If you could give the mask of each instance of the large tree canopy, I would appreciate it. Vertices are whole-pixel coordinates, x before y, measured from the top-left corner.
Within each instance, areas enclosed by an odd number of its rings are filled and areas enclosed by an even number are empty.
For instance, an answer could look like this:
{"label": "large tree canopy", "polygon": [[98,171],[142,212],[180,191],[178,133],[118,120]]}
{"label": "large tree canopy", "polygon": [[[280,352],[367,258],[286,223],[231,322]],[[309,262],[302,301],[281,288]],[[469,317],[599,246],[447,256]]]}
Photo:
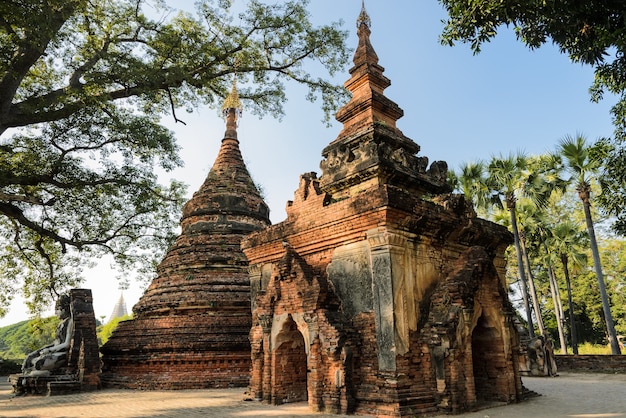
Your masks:
{"label": "large tree canopy", "polygon": [[609,143],[613,147],[606,156],[605,165],[606,169],[601,180],[603,189],[598,201],[608,213],[617,217],[616,230],[622,234],[626,234],[626,196],[623,192],[626,184],[626,155],[624,148],[626,141],[626,32],[626,2],[622,0],[609,1],[603,0],[471,0],[439,0],[450,15],[442,35],[442,43],[452,45],[458,41],[470,43],[473,52],[480,53],[481,45],[493,38],[501,26],[512,26],[520,40],[530,48],[537,48],[548,42],[552,42],[574,62],[592,65],[595,71],[595,76],[590,89],[591,99],[597,101],[607,92],[617,96],[618,100],[612,111],[616,128],[614,140]]}
{"label": "large tree canopy", "polygon": [[346,36],[337,23],[315,28],[310,22],[305,1],[289,1],[268,5],[251,0],[244,11],[235,14],[230,0],[205,0],[198,3],[197,17],[167,9],[161,1],[121,0],[3,0],[0,9],[0,316],[19,287],[35,311],[45,305],[50,296],[80,282],[80,271],[95,257],[110,253],[124,269],[141,266],[150,270],[165,248],[177,224],[184,189],[178,182],[160,186],[156,170],[169,170],[181,164],[173,134],[158,123],[165,113],[178,120],[177,109],[191,109],[202,104],[218,107],[230,89],[234,71],[238,74],[240,96],[254,113],[281,115],[285,94],[285,82],[292,80],[309,86],[309,100],[321,96],[327,118],[343,98],[343,89],[308,73],[303,65],[307,60],[321,62],[331,75],[349,60],[344,44]]}

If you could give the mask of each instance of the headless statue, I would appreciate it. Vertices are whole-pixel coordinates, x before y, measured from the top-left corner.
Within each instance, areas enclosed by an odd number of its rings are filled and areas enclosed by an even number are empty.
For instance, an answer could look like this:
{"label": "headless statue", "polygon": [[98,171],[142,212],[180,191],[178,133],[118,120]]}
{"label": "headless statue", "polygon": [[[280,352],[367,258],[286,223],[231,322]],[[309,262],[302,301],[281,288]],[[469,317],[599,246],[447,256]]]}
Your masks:
{"label": "headless statue", "polygon": [[54,342],[28,354],[22,366],[22,374],[28,376],[48,376],[51,372],[65,365],[67,361],[67,356],[74,329],[74,324],[71,313],[70,306],[70,297],[67,295],[61,295],[57,301],[56,306],[56,314],[61,320],[56,330]]}
{"label": "headless statue", "polygon": [[557,367],[554,355],[553,341],[549,337],[541,335],[529,341],[528,346],[527,363],[527,367],[531,374],[537,376],[557,376]]}

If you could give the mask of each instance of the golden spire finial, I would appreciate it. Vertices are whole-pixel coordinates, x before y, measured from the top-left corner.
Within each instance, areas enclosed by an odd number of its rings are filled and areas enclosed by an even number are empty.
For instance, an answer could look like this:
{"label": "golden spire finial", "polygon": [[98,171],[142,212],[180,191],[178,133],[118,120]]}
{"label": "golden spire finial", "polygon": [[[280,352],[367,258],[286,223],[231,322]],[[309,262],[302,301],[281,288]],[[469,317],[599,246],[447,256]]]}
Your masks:
{"label": "golden spire finial", "polygon": [[371,21],[365,7],[364,0],[362,0],[362,8],[357,20],[357,28],[358,28],[363,24],[365,24],[368,28],[371,27]]}
{"label": "golden spire finial", "polygon": [[241,117],[243,112],[243,108],[238,94],[236,85],[237,81],[237,71],[239,64],[238,58],[235,58],[234,69],[234,74],[233,83],[230,94],[226,98],[223,104],[222,109],[223,116],[227,119],[229,115],[232,108],[234,111],[235,122]]}
{"label": "golden spire finial", "polygon": [[243,109],[239,96],[237,91],[236,84],[237,79],[235,74],[231,91],[224,101],[222,108],[223,117],[227,117],[231,109],[235,110],[235,118],[237,119],[241,117]]}

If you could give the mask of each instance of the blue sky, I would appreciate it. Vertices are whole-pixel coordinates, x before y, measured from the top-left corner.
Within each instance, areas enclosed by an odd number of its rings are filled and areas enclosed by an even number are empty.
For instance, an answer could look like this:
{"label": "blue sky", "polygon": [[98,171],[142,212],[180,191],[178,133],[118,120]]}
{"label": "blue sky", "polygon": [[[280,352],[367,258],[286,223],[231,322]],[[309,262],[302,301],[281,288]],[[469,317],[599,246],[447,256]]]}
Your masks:
{"label": "blue sky", "polygon": [[[615,102],[609,98],[598,104],[590,102],[588,89],[593,80],[592,68],[574,64],[550,44],[532,52],[516,40],[512,29],[503,28],[494,41],[485,45],[480,55],[473,55],[467,45],[441,46],[439,38],[446,15],[437,0],[368,0],[365,5],[372,21],[371,41],[392,84],[384,93],[403,109],[406,115],[398,121],[398,128],[421,146],[420,154],[432,160],[445,160],[453,170],[465,162],[521,150],[534,155],[553,149],[565,134],[583,133],[591,140],[612,134],[610,108]],[[242,152],[255,181],[263,188],[274,223],[283,220],[285,202],[292,198],[301,173],[319,170],[322,149],[337,136],[341,128],[337,121],[329,129],[323,124],[320,106],[306,101],[304,88],[290,86],[285,117],[280,121],[268,116],[261,120],[245,112],[238,129]],[[188,124],[175,126],[166,118],[165,123],[176,131],[187,167],[173,174],[188,183],[193,192],[203,181],[217,152],[224,129],[224,123],[215,110],[203,109],[192,115],[180,115]],[[361,5],[360,0],[311,0],[310,8],[314,22],[319,24],[342,19],[350,34],[348,45],[353,49],[357,43],[355,24]],[[334,77],[335,82],[342,83],[350,77],[347,71]]]}
{"label": "blue sky", "polygon": [[[590,103],[588,89],[593,80],[592,68],[573,63],[550,44],[532,52],[516,40],[512,28],[502,28],[497,37],[475,57],[467,45],[443,46],[438,42],[446,15],[437,0],[366,0],[365,5],[372,22],[371,42],[392,85],[385,91],[386,96],[397,103],[405,112],[397,124],[403,133],[421,146],[420,155],[436,160],[446,160],[451,169],[457,169],[461,163],[519,151],[536,154],[554,149],[559,139],[568,134],[583,133],[591,140],[613,134],[610,111],[615,99],[609,98],[598,104]],[[241,150],[253,178],[261,187],[271,211],[271,221],[276,224],[284,219],[286,202],[293,198],[301,173],[319,170],[322,149],[336,137],[342,127],[336,122],[328,129],[323,122],[320,105],[305,101],[306,90],[298,86],[290,86],[285,107],[286,114],[280,121],[268,116],[261,119],[244,111],[238,130]],[[190,196],[204,180],[217,154],[226,127],[217,110],[202,108],[191,114],[178,113],[187,125],[175,124],[167,116],[163,122],[176,132],[185,166],[169,175],[188,183]],[[315,25],[341,20],[349,34],[348,46],[354,49],[357,44],[355,23],[361,8],[361,0],[311,0],[309,8]],[[85,287],[93,289],[96,315],[108,318],[120,294],[113,273],[104,264],[90,273]],[[0,319],[0,326],[27,318],[19,300],[6,318]],[[142,289],[136,285],[124,292],[129,311],[139,298]],[[342,83],[350,77],[347,70],[333,78],[336,83]],[[192,1],[180,0],[174,3],[180,7],[190,7]]]}

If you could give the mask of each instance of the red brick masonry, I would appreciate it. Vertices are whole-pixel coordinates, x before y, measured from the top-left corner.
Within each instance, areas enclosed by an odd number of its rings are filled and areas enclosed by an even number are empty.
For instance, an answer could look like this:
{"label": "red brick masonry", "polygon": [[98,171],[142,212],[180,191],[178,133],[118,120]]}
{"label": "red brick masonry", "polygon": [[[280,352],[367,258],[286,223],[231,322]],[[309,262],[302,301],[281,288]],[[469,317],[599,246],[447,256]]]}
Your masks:
{"label": "red brick masonry", "polygon": [[556,360],[559,371],[580,372],[607,373],[626,373],[626,355],[556,355]]}

